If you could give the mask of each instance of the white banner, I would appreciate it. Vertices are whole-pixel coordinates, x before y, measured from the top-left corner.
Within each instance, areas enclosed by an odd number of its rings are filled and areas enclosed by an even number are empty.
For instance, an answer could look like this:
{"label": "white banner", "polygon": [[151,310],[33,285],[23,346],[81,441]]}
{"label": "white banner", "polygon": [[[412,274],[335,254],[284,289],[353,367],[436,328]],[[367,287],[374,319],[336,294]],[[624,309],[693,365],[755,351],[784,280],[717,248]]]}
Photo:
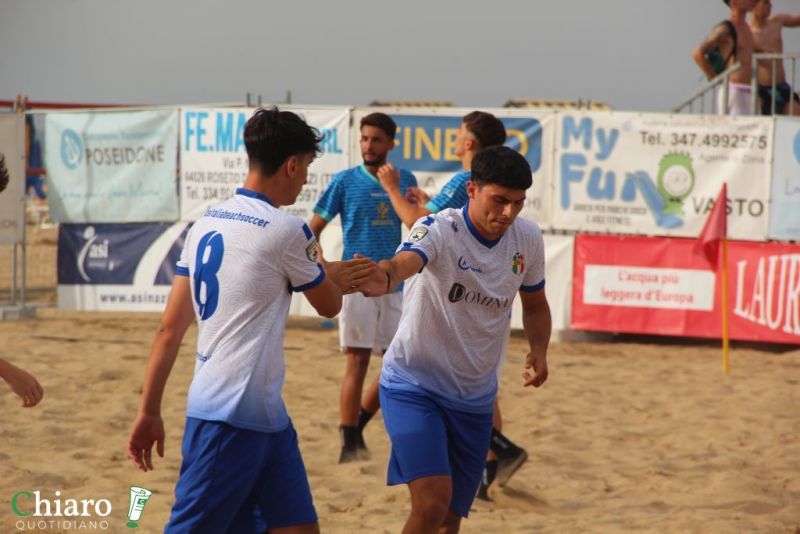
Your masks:
{"label": "white banner", "polygon": [[632,266],[585,265],[583,302],[589,304],[652,308],[709,311],[713,310],[714,303],[715,271],[705,270]]}
{"label": "white banner", "polygon": [[772,203],[770,210],[769,239],[800,241],[800,120],[786,117],[777,117],[775,125],[775,144],[771,192]]}
{"label": "white banner", "polygon": [[[181,108],[180,160],[181,164],[181,220],[193,221],[200,217],[207,207],[228,198],[234,194],[235,189],[242,186],[247,175],[248,165],[243,136],[246,121],[254,113],[255,108],[198,108]],[[294,205],[281,208],[306,220],[310,219],[314,205],[334,174],[349,167],[349,108],[295,108],[286,106],[280,108],[300,114],[312,126],[318,129],[324,136],[322,143],[323,154],[313,162],[309,169],[308,180]]]}
{"label": "white banner", "polygon": [[[544,234],[545,252],[545,290],[551,313],[553,331],[565,331],[570,329],[571,311],[574,237]],[[522,329],[522,313],[519,296],[514,301],[512,312],[511,327],[517,329]]]}
{"label": "white banner", "polygon": [[[454,152],[455,137],[460,127],[463,116],[475,110],[470,108],[356,108],[353,119],[354,133],[352,160],[354,165],[362,161],[357,140],[359,123],[363,116],[376,111],[387,113],[397,123],[396,145],[389,155],[389,160],[397,167],[405,168],[415,174],[420,187],[433,197],[453,176],[462,170],[461,162]],[[493,114],[503,122],[507,132],[507,145],[523,154],[531,166],[533,173],[533,185],[528,192],[522,216],[535,221],[545,230],[551,226],[552,170],[552,158],[556,116],[553,111],[512,109],[481,109]]]}
{"label": "white banner", "polygon": [[694,237],[698,235],[724,181],[728,184],[728,218],[729,238],[745,240],[763,240],[767,237],[770,170],[773,131],[771,119],[756,117],[728,117],[600,112],[561,112],[558,119],[553,224],[556,229],[635,234]]}
{"label": "white banner", "polygon": [[24,221],[24,183],[25,163],[24,140],[24,116],[16,113],[2,113],[0,117],[0,154],[5,155],[5,163],[9,176],[9,181],[5,190],[0,193],[0,245],[6,245],[18,243],[23,240],[25,228]]}
{"label": "white banner", "polygon": [[45,165],[48,177],[50,216],[55,222],[74,223],[109,223],[175,221],[178,215],[176,174],[177,164],[177,110],[150,110],[122,112],[48,113],[45,120]]}

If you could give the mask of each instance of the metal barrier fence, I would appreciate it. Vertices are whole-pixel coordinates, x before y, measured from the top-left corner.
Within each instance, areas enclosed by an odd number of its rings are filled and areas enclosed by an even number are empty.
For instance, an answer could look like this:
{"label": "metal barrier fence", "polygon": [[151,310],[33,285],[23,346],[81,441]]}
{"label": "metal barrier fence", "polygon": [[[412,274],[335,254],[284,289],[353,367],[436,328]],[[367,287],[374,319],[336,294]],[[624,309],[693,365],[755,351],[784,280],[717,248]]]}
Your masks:
{"label": "metal barrier fence", "polygon": [[35,307],[45,305],[55,305],[57,288],[57,242],[58,230],[56,225],[44,225],[38,224],[29,218],[26,228],[26,237],[24,243],[0,246],[0,284],[0,319],[11,319],[23,316],[30,316],[34,311]]}
{"label": "metal barrier fence", "polygon": [[[705,105],[706,97],[710,96],[711,100],[710,113],[728,115],[728,105],[729,83],[731,75],[741,69],[741,63],[737,63],[718,75],[687,99],[672,110],[675,113],[680,113],[688,110],[689,113],[698,113],[702,114],[706,113]],[[722,97],[721,100],[724,104],[724,109],[720,112],[718,103],[717,90],[718,86],[721,86]],[[699,111],[694,110],[695,105],[699,100]]]}
{"label": "metal barrier fence", "polygon": [[771,74],[770,92],[772,96],[770,100],[770,115],[776,115],[777,85],[778,61],[791,60],[791,77],[789,78],[792,91],[789,96],[789,106],[787,115],[793,115],[795,110],[795,101],[792,93],[796,83],[796,76],[797,72],[796,65],[797,61],[800,57],[799,53],[785,54],[763,53],[753,54],[752,63],[752,70],[753,74],[751,84],[752,101],[751,106],[751,113],[756,114],[761,113],[758,108],[759,98],[759,82],[758,78],[759,62],[770,62],[769,70]]}
{"label": "metal barrier fence", "polygon": [[[784,76],[784,80],[793,88],[797,85],[797,61],[800,57],[800,53],[756,53],[752,58],[751,95],[751,114],[756,115],[761,115],[762,111],[759,106],[760,97],[758,88],[764,84],[759,84],[759,66],[764,67],[765,63],[769,62],[769,70],[771,74],[771,82],[769,86],[769,92],[771,96],[769,113],[763,113],[767,115],[776,115],[781,114],[794,115],[796,110],[800,114],[800,104],[796,106],[793,89],[788,96],[788,102],[781,103],[789,108],[778,108],[779,89],[778,72],[782,70],[783,64],[779,70],[778,63],[787,60],[791,60],[791,77]],[[742,68],[741,64],[737,63],[717,76],[680,104],[671,110],[675,113],[709,113],[725,115],[729,114],[728,101],[730,76]],[[711,103],[707,112],[706,107],[707,97],[711,97]],[[724,109],[719,109],[719,102],[724,102]]]}

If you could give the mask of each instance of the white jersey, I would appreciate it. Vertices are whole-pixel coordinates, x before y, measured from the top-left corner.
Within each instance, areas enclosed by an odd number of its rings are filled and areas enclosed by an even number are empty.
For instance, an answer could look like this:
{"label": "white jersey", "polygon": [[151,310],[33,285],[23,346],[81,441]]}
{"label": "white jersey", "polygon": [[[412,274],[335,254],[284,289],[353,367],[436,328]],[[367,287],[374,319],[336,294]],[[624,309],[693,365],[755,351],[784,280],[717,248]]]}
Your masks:
{"label": "white jersey", "polygon": [[423,270],[406,282],[400,327],[384,357],[381,384],[388,388],[421,389],[443,398],[456,408],[475,411],[491,411],[497,388],[497,372],[506,343],[513,301],[518,291],[536,291],[544,289],[544,245],[541,230],[534,222],[518,218],[498,240],[488,241],[479,234],[470,221],[465,208],[447,209],[418,221],[398,251],[414,251],[426,261]]}
{"label": "white jersey", "polygon": [[198,335],[195,373],[188,395],[187,416],[206,420],[223,421],[240,428],[266,432],[280,431],[288,426],[289,420],[281,395],[285,371],[283,350],[284,332],[292,291],[304,291],[322,283],[324,272],[316,260],[316,240],[304,221],[273,206],[266,197],[248,189],[237,189],[235,196],[208,209],[188,233],[177,271],[181,275],[189,276],[198,327]]}

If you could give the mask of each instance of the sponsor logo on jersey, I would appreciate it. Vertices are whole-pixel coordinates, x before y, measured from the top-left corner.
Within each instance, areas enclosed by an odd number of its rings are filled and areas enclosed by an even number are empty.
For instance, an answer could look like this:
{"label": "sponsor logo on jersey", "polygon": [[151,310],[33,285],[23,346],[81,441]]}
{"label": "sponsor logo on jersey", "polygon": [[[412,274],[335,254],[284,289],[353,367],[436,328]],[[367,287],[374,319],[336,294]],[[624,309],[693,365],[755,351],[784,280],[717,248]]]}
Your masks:
{"label": "sponsor logo on jersey", "polygon": [[408,240],[415,241],[419,241],[426,237],[428,233],[428,229],[423,227],[419,227],[414,229],[410,235]]}
{"label": "sponsor logo on jersey", "polygon": [[309,260],[316,263],[318,257],[317,240],[313,239],[309,244],[306,249],[306,254]]}
{"label": "sponsor logo on jersey", "polygon": [[390,209],[389,205],[385,202],[380,202],[376,205],[377,219],[372,219],[371,226],[393,226],[397,223],[393,219],[389,217],[390,213]]}
{"label": "sponsor logo on jersey", "polygon": [[472,266],[462,255],[458,261],[458,265],[459,269],[466,271],[471,271],[477,273],[481,273],[485,272],[479,267]]}
{"label": "sponsor logo on jersey", "polygon": [[492,309],[505,309],[509,307],[511,303],[508,298],[500,298],[482,294],[480,291],[467,289],[464,285],[458,283],[454,283],[451,288],[448,294],[448,300],[453,304],[464,302],[464,303],[476,305]]}

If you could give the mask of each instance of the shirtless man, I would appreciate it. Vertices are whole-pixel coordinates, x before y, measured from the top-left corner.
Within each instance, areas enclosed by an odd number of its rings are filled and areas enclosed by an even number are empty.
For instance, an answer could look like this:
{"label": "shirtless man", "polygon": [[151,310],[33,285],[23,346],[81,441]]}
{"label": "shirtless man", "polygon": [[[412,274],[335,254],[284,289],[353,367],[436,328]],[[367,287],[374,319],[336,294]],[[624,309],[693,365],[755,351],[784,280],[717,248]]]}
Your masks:
{"label": "shirtless man", "polygon": [[730,76],[727,106],[722,101],[722,90],[718,98],[718,107],[720,114],[740,115],[749,114],[751,100],[752,56],[755,50],[755,42],[751,31],[746,21],[747,12],[752,10],[758,0],[723,0],[730,9],[730,16],[729,21],[737,34],[733,36],[728,27],[724,22],[717,25],[701,44],[694,50],[693,57],[699,67],[710,80],[720,73],[713,68],[708,56],[717,50],[722,57],[725,70],[738,62],[742,67]]}
{"label": "shirtless man", "polygon": [[[800,103],[798,96],[787,82],[784,67],[782,60],[763,60],[759,62],[758,72],[759,94],[761,101],[762,115],[784,114],[800,115],[800,106],[791,104],[792,98],[795,103]],[[778,14],[771,15],[772,4],[771,0],[758,0],[752,11],[750,26],[755,40],[756,48],[761,51],[779,54],[783,53],[782,28],[787,27],[800,27],[800,15]],[[775,70],[773,79],[773,69]]]}

